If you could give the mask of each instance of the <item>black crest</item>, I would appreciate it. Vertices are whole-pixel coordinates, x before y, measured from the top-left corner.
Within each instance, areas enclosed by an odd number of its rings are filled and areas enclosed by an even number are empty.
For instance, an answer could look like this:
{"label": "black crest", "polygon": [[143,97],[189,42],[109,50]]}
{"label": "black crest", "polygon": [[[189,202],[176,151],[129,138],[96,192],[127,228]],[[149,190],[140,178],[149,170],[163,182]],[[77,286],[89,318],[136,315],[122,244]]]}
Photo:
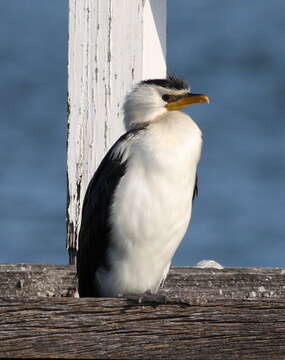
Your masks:
{"label": "black crest", "polygon": [[168,75],[166,79],[153,79],[145,80],[140,83],[145,84],[152,84],[170,89],[183,90],[185,89],[186,91],[189,87],[188,84],[184,81],[180,79],[173,75]]}

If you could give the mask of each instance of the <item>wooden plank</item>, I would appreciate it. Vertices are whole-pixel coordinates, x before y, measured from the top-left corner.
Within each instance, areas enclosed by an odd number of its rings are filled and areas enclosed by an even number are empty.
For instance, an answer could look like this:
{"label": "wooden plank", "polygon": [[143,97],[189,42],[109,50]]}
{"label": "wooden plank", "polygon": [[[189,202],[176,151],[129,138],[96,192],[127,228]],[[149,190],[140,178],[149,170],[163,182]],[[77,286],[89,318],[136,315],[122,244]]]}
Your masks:
{"label": "wooden plank", "polygon": [[[196,301],[200,303],[223,299],[251,299],[262,298],[285,299],[285,268],[226,268],[222,270],[214,269],[201,269],[193,267],[173,267],[170,271],[163,289],[159,293],[166,296],[170,299],[179,297],[185,301],[192,303]],[[54,296],[58,297],[71,295],[76,286],[75,270],[73,266],[43,265],[27,264],[18,264],[14,265],[0,265],[0,296],[27,296],[31,297],[36,296]]]}
{"label": "wooden plank", "polygon": [[143,26],[143,30],[142,69],[142,79],[146,79],[164,77],[166,73],[166,35],[167,13],[167,0],[146,0],[144,3]]}
{"label": "wooden plank", "polygon": [[74,266],[43,265],[33,264],[0,264],[0,296],[43,297],[59,297],[72,295],[77,286]]}
{"label": "wooden plank", "polygon": [[151,76],[165,76],[166,67],[165,62],[166,40],[166,0],[84,0],[80,1],[69,0],[69,54],[68,77],[68,113],[67,160],[68,183],[67,210],[67,245],[69,249],[70,263],[74,263],[77,249],[77,236],[80,226],[81,207],[87,185],[90,179],[106,152],[118,137],[124,132],[122,106],[125,95],[136,82]]}
{"label": "wooden plank", "polygon": [[134,301],[122,299],[93,299],[45,298],[32,299],[24,298],[0,298],[0,357],[37,358],[51,357],[56,358],[77,358],[174,359],[275,359],[285,359],[285,299],[273,300],[264,299],[252,300],[220,300],[200,305],[189,305],[173,301],[165,304],[159,304],[151,301],[139,304]]}
{"label": "wooden plank", "polygon": [[172,268],[163,288],[158,296],[145,296],[141,298],[131,296],[126,299],[77,299],[67,296],[73,296],[76,285],[74,266],[38,265],[18,264],[16,265],[0,265],[0,357],[21,358],[131,358],[138,359],[149,358],[232,359],[285,359],[285,268],[228,268],[221,270],[192,268],[186,267]]}

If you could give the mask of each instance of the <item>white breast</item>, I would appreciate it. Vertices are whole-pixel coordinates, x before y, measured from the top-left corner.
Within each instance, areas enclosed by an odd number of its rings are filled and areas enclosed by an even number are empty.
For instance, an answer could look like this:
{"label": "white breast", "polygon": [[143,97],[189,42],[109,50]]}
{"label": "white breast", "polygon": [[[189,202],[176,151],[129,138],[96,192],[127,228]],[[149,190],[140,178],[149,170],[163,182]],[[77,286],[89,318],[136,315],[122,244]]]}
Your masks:
{"label": "white breast", "polygon": [[200,130],[190,117],[180,112],[170,112],[158,121],[152,124],[138,137],[134,141],[131,146],[126,174],[121,180],[115,192],[111,218],[112,230],[112,241],[108,254],[111,265],[111,270],[107,272],[102,270],[97,272],[97,277],[101,285],[103,295],[109,296],[121,294],[142,293],[147,291],[156,292],[161,282],[166,276],[173,256],[187,229],[191,215],[193,190],[195,183],[197,164],[199,160],[202,142]]}

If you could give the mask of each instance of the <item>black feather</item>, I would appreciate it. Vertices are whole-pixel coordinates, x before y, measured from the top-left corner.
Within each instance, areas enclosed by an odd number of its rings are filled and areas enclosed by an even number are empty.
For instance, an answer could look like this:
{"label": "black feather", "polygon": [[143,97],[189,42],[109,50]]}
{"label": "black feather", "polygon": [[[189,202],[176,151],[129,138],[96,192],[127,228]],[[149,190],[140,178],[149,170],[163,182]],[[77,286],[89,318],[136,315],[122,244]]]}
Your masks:
{"label": "black feather", "polygon": [[170,89],[183,90],[188,90],[189,87],[187,83],[183,80],[177,78],[176,76],[172,75],[168,75],[166,79],[155,79],[145,80],[140,83],[145,84],[152,84],[166,88]]}
{"label": "black feather", "polygon": [[140,131],[146,127],[139,127],[131,130],[119,138],[106,155],[99,166],[89,184],[86,192],[83,204],[80,233],[79,231],[79,249],[77,259],[77,273],[79,284],[79,293],[80,297],[93,297],[100,296],[100,291],[99,286],[96,282],[96,271],[101,267],[108,269],[110,265],[108,262],[106,251],[110,245],[111,235],[111,227],[109,222],[112,199],[117,186],[125,173],[127,165],[127,161],[123,162],[122,159],[123,154],[116,155],[116,148],[122,144],[122,142],[127,142]]}
{"label": "black feather", "polygon": [[195,197],[198,197],[198,175],[196,174],[195,184],[194,187],[193,191],[192,202],[194,201]]}

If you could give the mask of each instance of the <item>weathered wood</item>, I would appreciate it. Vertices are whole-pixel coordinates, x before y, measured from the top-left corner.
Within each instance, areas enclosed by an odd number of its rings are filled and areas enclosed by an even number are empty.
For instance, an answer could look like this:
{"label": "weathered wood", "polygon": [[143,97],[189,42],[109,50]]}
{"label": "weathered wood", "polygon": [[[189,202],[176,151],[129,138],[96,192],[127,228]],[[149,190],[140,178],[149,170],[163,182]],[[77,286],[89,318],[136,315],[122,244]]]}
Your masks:
{"label": "weathered wood", "polygon": [[[171,269],[164,286],[159,293],[169,298],[178,297],[190,302],[197,301],[200,303],[220,299],[247,299],[264,298],[285,299],[285,268],[226,268],[222,270],[212,269],[201,269],[193,267],[176,267]],[[45,296],[50,297],[71,296],[77,286],[74,266],[43,265],[21,264],[15,265],[0,265],[0,296]]]}
{"label": "weathered wood", "polygon": [[74,266],[41,265],[35,264],[0,264],[0,296],[7,296],[44,297],[51,297],[72,296],[77,285]]}
{"label": "weathered wood", "polygon": [[84,0],[80,1],[69,0],[69,54],[68,77],[68,113],[67,164],[68,187],[67,228],[67,244],[70,256],[70,263],[74,263],[77,249],[77,235],[80,225],[81,208],[87,185],[95,170],[106,152],[114,142],[124,131],[122,111],[122,104],[126,94],[134,84],[144,78],[165,76],[166,68],[165,54],[166,48],[166,0]]}
{"label": "weathered wood", "polygon": [[129,300],[119,299],[100,299],[40,298],[36,299],[20,298],[0,298],[0,357],[10,357],[92,358],[159,359],[272,359],[285,359],[285,300],[220,300],[204,305],[189,305],[172,302],[166,304],[148,303],[138,304]]}
{"label": "weathered wood", "polygon": [[169,359],[174,358],[209,359],[285,359],[285,268],[227,268],[222,270],[181,267],[172,269],[159,296],[130,297],[126,299],[78,299],[72,298],[76,286],[74,266],[34,265],[17,264],[19,265],[0,265],[0,357],[25,358],[31,357],[76,358],[100,358]]}

